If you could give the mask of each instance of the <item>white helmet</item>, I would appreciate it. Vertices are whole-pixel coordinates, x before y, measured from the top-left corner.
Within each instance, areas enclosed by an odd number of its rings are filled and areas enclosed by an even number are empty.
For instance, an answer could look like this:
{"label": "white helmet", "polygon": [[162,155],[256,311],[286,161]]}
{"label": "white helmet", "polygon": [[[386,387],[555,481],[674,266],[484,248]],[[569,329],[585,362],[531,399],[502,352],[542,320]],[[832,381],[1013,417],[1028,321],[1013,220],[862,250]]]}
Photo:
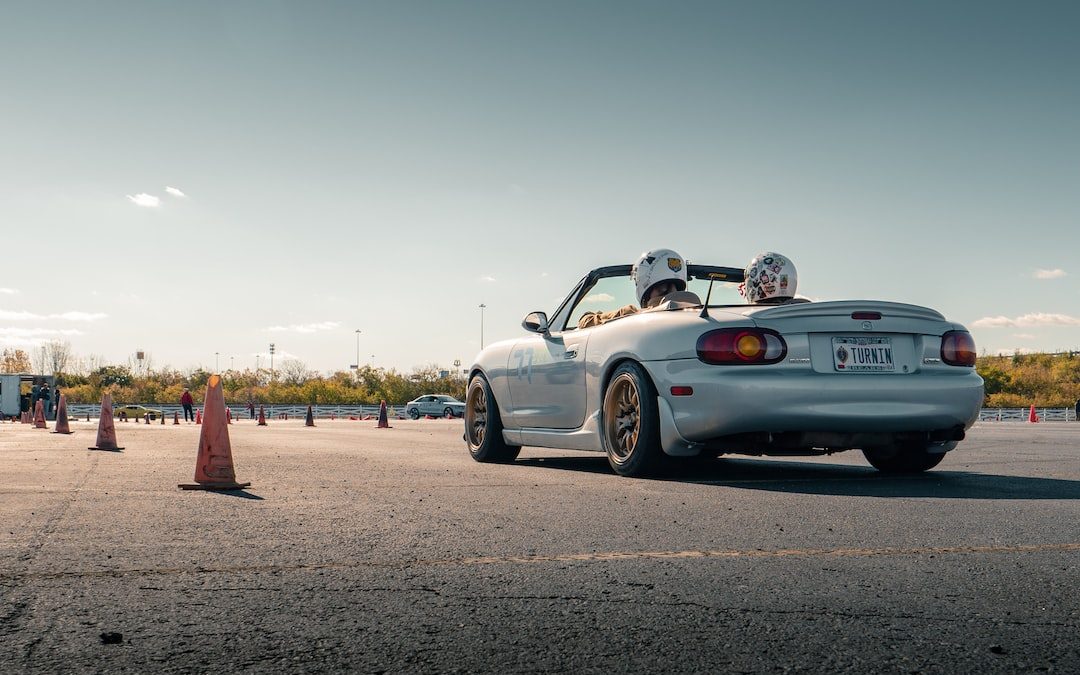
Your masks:
{"label": "white helmet", "polygon": [[644,308],[645,298],[652,287],[658,283],[671,280],[675,281],[679,290],[686,290],[687,275],[686,264],[682,256],[670,249],[654,249],[642,254],[632,268],[631,277],[635,283],[638,302]]}
{"label": "white helmet", "polygon": [[774,252],[766,252],[758,255],[751,260],[744,272],[744,283],[738,288],[749,304],[755,304],[789,299],[795,296],[797,285],[797,270],[789,258]]}

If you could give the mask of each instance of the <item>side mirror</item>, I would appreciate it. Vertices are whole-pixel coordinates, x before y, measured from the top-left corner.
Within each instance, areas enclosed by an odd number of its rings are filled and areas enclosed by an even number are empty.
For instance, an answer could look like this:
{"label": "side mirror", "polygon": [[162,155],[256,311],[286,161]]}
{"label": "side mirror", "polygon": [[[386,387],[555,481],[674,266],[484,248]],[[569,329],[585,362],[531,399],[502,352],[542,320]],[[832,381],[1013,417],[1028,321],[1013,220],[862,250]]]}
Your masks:
{"label": "side mirror", "polygon": [[549,325],[547,317],[545,313],[541,311],[537,311],[529,314],[522,320],[522,327],[527,331],[535,333],[548,334],[549,330]]}

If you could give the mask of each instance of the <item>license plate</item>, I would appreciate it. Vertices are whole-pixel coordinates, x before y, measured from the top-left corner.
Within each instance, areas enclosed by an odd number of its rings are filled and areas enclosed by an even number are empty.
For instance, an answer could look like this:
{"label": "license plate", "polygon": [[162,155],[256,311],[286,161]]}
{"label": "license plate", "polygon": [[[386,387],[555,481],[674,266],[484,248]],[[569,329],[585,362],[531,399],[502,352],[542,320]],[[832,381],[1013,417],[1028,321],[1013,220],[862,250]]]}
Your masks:
{"label": "license plate", "polygon": [[840,372],[889,372],[895,369],[891,339],[887,337],[832,337],[832,344],[835,369]]}

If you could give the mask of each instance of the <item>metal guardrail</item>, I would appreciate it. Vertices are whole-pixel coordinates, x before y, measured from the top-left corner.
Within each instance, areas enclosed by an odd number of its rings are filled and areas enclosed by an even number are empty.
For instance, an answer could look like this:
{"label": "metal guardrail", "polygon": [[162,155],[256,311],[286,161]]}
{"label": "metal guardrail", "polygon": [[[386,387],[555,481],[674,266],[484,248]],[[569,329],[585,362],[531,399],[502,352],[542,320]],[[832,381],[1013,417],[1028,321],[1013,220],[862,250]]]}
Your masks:
{"label": "metal guardrail", "polygon": [[[313,415],[319,418],[338,418],[378,416],[380,405],[362,405],[354,406],[340,405],[328,406],[313,406]],[[276,405],[274,406],[264,406],[266,416],[272,419],[286,413],[290,418],[306,415],[307,405]],[[100,404],[69,404],[67,413],[73,417],[84,417],[88,415],[96,418],[100,410]],[[175,414],[183,416],[183,406],[168,404],[139,404],[148,409],[161,410],[166,418],[171,417]],[[250,417],[249,408],[245,405],[229,406],[233,415],[242,419]],[[404,405],[392,406],[388,404],[388,416],[406,415]],[[114,404],[114,408],[122,407],[122,404]],[[255,409],[257,416],[259,407],[257,405]],[[196,410],[202,406],[195,405]]]}
{"label": "metal guardrail", "polygon": [[[1029,421],[1030,408],[985,408],[980,411],[978,421],[991,422],[1025,422]],[[1077,417],[1075,408],[1040,408],[1036,407],[1035,411],[1040,421],[1077,422]]]}
{"label": "metal guardrail", "polygon": [[[352,406],[342,405],[328,406],[313,406],[314,416],[321,418],[339,418],[377,416],[379,411],[379,405],[366,405]],[[987,422],[1028,422],[1030,408],[983,408],[979,414],[978,421]],[[1074,408],[1036,408],[1036,413],[1041,421],[1076,422],[1077,416]],[[268,418],[275,418],[282,414],[293,417],[306,415],[307,405],[276,405],[264,407]],[[100,409],[99,404],[72,404],[68,406],[69,415],[75,417],[96,416]],[[144,407],[156,410],[162,410],[165,417],[172,417],[174,413],[183,415],[182,407],[178,405],[169,405],[145,404]],[[404,405],[388,406],[388,416],[406,415]],[[243,418],[250,417],[247,406],[241,406],[231,407],[234,415]]]}

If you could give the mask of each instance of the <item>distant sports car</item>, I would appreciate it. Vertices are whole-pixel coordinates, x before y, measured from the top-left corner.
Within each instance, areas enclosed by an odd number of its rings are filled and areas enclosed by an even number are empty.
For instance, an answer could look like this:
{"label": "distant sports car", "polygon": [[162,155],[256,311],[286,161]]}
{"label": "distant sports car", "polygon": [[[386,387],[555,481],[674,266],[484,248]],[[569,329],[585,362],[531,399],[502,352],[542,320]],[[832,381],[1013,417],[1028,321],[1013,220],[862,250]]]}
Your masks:
{"label": "distant sports car", "polygon": [[150,409],[140,405],[128,405],[122,407],[114,408],[113,412],[115,417],[119,418],[122,414],[129,419],[142,419],[149,413],[150,419],[155,420],[159,418],[162,414],[161,410]]}
{"label": "distant sports car", "polygon": [[[668,457],[716,456],[722,454],[809,456],[859,448],[873,467],[885,472],[920,472],[935,467],[975,421],[983,398],[983,382],[974,370],[976,346],[966,329],[930,309],[906,304],[865,300],[746,305],[736,290],[744,275],[740,269],[690,264],[688,290],[669,295],[656,307],[588,328],[576,327],[584,313],[617,308],[635,302],[630,265],[602,267],[587,274],[549,318],[544,312],[531,312],[522,323],[530,335],[489,345],[471,366],[465,413],[467,447],[475,460],[485,462],[512,462],[523,445],[604,451],[615,473],[632,476],[653,472]],[[699,299],[712,295],[706,308]]]}
{"label": "distant sports car", "polygon": [[406,413],[413,419],[417,419],[422,416],[429,415],[440,417],[459,417],[463,415],[465,407],[465,403],[447,395],[425,395],[405,404]]}

